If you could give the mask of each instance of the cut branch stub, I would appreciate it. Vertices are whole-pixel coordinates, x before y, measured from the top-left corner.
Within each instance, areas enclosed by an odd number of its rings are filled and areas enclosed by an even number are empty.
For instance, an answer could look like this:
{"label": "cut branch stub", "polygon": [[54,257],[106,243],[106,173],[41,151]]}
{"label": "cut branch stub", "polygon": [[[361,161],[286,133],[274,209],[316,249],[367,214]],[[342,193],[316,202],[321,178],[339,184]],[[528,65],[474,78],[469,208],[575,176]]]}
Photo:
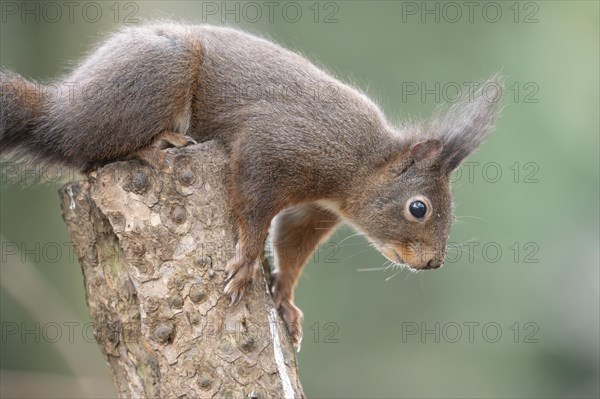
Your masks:
{"label": "cut branch stub", "polygon": [[285,328],[275,309],[262,273],[241,303],[231,307],[223,292],[226,262],[234,255],[234,229],[227,191],[229,165],[225,150],[213,142],[166,151],[167,168],[156,170],[137,161],[112,163],[90,174],[87,180],[65,186],[61,191],[63,214],[83,271],[88,306],[98,344],[108,363],[121,397],[229,397],[239,398],[304,397],[296,369],[296,358]]}

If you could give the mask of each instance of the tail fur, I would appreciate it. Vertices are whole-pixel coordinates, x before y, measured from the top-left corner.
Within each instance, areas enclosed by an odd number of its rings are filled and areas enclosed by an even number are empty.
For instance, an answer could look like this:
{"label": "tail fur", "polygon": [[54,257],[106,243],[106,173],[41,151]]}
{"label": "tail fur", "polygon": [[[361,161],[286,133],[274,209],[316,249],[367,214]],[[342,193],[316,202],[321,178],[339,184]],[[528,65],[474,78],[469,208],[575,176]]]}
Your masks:
{"label": "tail fur", "polygon": [[201,57],[198,41],[198,33],[191,28],[167,25],[158,25],[121,31],[110,37],[96,49],[70,74],[46,86],[26,80],[14,72],[0,70],[0,124],[0,157],[32,165],[43,164],[56,164],[74,167],[84,172],[91,166],[126,158],[152,143],[157,135],[168,130],[186,134],[191,122],[192,103]]}
{"label": "tail fur", "polygon": [[12,71],[0,70],[0,154],[1,158],[20,159],[29,156],[40,156],[34,147],[35,143],[33,137],[39,125],[41,116],[43,112],[43,86],[25,79]]}

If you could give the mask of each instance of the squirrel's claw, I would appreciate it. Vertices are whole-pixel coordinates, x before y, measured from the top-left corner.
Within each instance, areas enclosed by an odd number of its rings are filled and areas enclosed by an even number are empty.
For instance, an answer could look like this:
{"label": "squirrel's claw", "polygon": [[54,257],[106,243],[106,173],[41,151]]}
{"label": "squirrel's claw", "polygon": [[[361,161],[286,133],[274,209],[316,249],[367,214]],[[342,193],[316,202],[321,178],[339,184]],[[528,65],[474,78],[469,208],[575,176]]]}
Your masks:
{"label": "squirrel's claw", "polygon": [[235,293],[231,294],[231,301],[229,305],[230,306],[232,306],[237,303],[237,300],[239,300],[237,293],[233,292]]}
{"label": "squirrel's claw", "polygon": [[187,145],[195,145],[199,143],[195,140],[195,139],[190,136],[185,135],[183,138],[186,140],[187,140]]}
{"label": "squirrel's claw", "polygon": [[244,295],[246,286],[240,286],[236,279],[231,279],[225,287],[224,292],[226,295],[230,296],[231,300],[229,306],[232,306],[240,302]]}
{"label": "squirrel's claw", "polygon": [[303,337],[302,322],[303,318],[303,314],[301,310],[293,304],[294,303],[290,300],[287,299],[280,302],[279,309],[284,320],[289,334],[295,349],[298,353],[301,348],[301,342]]}
{"label": "squirrel's claw", "polygon": [[258,261],[249,261],[241,260],[236,257],[228,263],[226,270],[228,274],[225,279],[226,285],[223,292],[231,297],[231,301],[230,306],[239,302],[243,297],[245,292],[252,282],[260,264]]}

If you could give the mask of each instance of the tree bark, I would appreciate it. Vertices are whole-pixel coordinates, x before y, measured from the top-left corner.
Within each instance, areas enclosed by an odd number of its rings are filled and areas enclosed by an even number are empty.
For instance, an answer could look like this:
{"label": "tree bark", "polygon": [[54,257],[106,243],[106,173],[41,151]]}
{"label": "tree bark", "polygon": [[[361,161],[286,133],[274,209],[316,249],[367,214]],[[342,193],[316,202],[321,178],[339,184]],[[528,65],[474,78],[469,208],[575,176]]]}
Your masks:
{"label": "tree bark", "polygon": [[114,382],[121,397],[135,398],[176,397],[222,397],[241,398],[304,397],[298,375],[293,347],[268,291],[265,275],[261,274],[241,303],[230,307],[228,298],[223,295],[225,266],[234,253],[235,230],[228,199],[229,164],[225,150],[213,141],[189,147],[164,151],[167,164],[161,171],[136,161],[112,163],[92,172],[85,180],[64,186],[60,191],[64,217],[82,268],[89,311],[98,343],[111,371]]}

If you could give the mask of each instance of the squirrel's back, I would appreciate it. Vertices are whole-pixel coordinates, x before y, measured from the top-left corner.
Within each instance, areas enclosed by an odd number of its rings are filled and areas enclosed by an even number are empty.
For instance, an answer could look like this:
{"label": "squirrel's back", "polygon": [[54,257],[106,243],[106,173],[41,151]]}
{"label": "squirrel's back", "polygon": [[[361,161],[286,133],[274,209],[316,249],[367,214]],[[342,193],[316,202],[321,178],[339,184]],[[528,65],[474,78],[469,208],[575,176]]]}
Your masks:
{"label": "squirrel's back", "polygon": [[[322,134],[333,129],[350,135],[374,129],[384,121],[376,107],[364,96],[325,73],[304,58],[269,41],[231,28],[197,25],[159,24],[126,29],[113,35],[90,54],[81,65],[57,84],[47,87],[27,81],[13,73],[3,72],[0,104],[3,108],[0,133],[0,152],[64,163],[82,168],[94,163],[101,163],[123,158],[148,145],[164,130],[190,135],[200,141],[217,137],[230,143],[241,130],[266,130],[288,126],[299,134]],[[348,115],[362,126],[351,129]],[[23,99],[26,92],[34,98]]]}

